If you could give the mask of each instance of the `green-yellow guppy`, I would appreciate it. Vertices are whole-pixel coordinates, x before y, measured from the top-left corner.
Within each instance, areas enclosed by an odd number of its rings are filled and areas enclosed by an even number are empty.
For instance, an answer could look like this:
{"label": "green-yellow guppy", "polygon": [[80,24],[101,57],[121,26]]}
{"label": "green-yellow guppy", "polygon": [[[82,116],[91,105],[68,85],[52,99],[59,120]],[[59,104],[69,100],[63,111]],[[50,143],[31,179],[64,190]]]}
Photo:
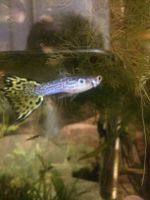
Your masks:
{"label": "green-yellow guppy", "polygon": [[34,110],[40,106],[43,100],[43,97],[46,96],[56,94],[72,95],[80,93],[91,89],[96,87],[100,84],[102,80],[102,76],[72,76],[68,75],[70,76],[65,76],[56,80],[44,83],[39,83],[35,81],[26,79],[27,78],[22,78],[15,76],[4,76],[4,86],[0,89],[11,104],[12,108],[16,114],[17,118],[17,121],[21,121],[28,117]]}

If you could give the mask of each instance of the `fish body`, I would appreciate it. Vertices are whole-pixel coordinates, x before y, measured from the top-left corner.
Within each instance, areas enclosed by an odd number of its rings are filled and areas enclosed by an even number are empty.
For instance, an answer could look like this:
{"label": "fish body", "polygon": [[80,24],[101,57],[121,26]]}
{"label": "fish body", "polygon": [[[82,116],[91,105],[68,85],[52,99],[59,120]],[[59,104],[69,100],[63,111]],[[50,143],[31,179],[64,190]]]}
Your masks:
{"label": "fish body", "polygon": [[21,121],[28,117],[34,110],[40,106],[43,100],[43,97],[46,96],[55,94],[59,94],[72,95],[87,91],[98,86],[101,82],[103,77],[99,76],[93,76],[89,77],[83,76],[84,77],[74,76],[66,76],[56,80],[44,83],[39,83],[35,81],[26,79],[27,78],[22,78],[15,76],[7,76],[5,77],[4,78],[4,86],[0,88],[1,91],[8,100],[10,103],[17,117],[17,121]]}
{"label": "fish body", "polygon": [[71,95],[80,93],[88,90],[98,86],[101,82],[102,81],[102,77],[100,76],[82,77],[78,76],[74,77],[72,76],[68,76],[57,80],[45,83],[40,84],[36,86],[35,91],[34,91],[36,95],[40,95],[44,96],[61,93],[65,94],[69,94]]}

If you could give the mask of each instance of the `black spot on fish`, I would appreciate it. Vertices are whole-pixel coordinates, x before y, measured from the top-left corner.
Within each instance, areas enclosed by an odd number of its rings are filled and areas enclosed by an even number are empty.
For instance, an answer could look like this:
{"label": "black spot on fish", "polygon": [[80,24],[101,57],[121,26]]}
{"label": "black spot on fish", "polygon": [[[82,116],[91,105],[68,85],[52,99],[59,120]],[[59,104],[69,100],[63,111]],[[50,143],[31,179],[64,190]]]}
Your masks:
{"label": "black spot on fish", "polygon": [[14,91],[13,94],[17,95],[17,93],[18,92]]}
{"label": "black spot on fish", "polygon": [[38,105],[41,101],[40,97],[36,102],[36,105]]}
{"label": "black spot on fish", "polygon": [[6,82],[6,84],[8,87],[12,87],[13,83],[12,85],[12,82],[8,81],[10,82]]}
{"label": "black spot on fish", "polygon": [[30,101],[29,104],[32,105],[33,103],[34,102]]}
{"label": "black spot on fish", "polygon": [[21,89],[21,86],[16,86],[16,89]]}
{"label": "black spot on fish", "polygon": [[21,84],[22,80],[20,80],[15,84],[17,85]]}
{"label": "black spot on fish", "polygon": [[13,90],[10,92],[14,95],[15,94],[16,96],[17,92],[14,90]]}
{"label": "black spot on fish", "polygon": [[24,119],[26,115],[27,114],[23,114],[21,118],[18,120],[20,121]]}

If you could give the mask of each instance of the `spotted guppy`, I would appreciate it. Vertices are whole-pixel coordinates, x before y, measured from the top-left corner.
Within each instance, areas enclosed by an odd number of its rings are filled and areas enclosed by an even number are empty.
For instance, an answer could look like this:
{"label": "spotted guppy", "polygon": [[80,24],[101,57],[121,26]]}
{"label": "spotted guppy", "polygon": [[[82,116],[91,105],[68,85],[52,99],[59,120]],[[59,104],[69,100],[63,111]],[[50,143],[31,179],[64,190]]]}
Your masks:
{"label": "spotted guppy", "polygon": [[5,76],[4,79],[4,86],[0,89],[8,100],[17,117],[17,121],[21,121],[28,117],[34,110],[40,106],[43,100],[43,97],[46,96],[56,94],[72,95],[80,93],[91,89],[96,87],[100,84],[102,80],[102,76],[98,75],[100,76],[65,76],[56,80],[44,83],[39,83],[35,81],[26,79],[27,78],[22,78],[15,76]]}

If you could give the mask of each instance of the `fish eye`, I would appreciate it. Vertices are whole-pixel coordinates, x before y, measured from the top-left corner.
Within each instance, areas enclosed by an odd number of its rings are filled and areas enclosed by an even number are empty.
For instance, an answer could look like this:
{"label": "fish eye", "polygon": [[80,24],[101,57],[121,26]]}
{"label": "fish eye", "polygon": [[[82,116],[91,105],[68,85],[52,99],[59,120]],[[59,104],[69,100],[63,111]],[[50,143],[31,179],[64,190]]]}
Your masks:
{"label": "fish eye", "polygon": [[79,83],[84,84],[85,83],[85,79],[79,79],[78,81]]}
{"label": "fish eye", "polygon": [[102,76],[98,75],[100,76],[97,76],[97,80],[100,81],[102,80]]}

